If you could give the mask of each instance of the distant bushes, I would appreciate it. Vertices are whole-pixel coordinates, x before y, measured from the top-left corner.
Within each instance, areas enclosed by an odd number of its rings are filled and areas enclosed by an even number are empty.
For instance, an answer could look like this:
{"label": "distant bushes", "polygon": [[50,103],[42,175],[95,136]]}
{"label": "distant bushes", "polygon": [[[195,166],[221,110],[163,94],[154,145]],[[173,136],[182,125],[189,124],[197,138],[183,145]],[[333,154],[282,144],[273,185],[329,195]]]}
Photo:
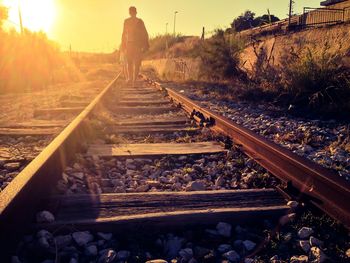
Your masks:
{"label": "distant bushes", "polygon": [[76,80],[80,79],[80,74],[67,55],[61,53],[57,45],[53,42],[49,40],[43,32],[35,33],[26,30],[21,34],[13,30],[8,32],[1,29],[1,21],[7,17],[5,9],[0,7],[0,93],[15,92],[24,92],[46,88],[50,84]]}
{"label": "distant bushes", "polygon": [[150,47],[148,51],[145,55],[146,59],[174,58],[183,57],[191,57],[193,52],[197,48],[200,41],[198,37],[187,36],[183,36],[179,35],[175,36],[168,34],[164,35],[159,35],[150,39]]}
{"label": "distant bushes", "polygon": [[236,38],[231,35],[226,35],[223,30],[217,30],[211,38],[201,42],[196,52],[192,53],[196,56],[200,57],[202,63],[201,70],[201,74],[203,79],[215,80],[220,80],[229,79],[235,77],[242,77],[243,72],[240,68],[240,54],[244,46],[242,42]]}
{"label": "distant bushes", "polygon": [[68,57],[61,53],[55,43],[47,39],[46,35],[42,33],[34,33],[27,31],[22,35],[14,31],[8,32],[0,32],[0,92],[23,92],[34,90],[42,89],[48,85],[53,83],[57,83],[79,79],[79,75],[74,65],[70,62]]}

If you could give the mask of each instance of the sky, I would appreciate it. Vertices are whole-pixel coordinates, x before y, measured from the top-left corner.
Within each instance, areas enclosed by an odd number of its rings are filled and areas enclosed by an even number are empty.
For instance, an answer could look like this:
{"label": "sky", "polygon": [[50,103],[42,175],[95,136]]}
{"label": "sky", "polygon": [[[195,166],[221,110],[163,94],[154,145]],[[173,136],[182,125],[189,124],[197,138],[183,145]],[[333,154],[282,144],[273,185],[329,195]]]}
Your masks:
{"label": "sky", "polygon": [[[136,6],[138,10],[138,16],[143,19],[150,35],[154,36],[165,33],[168,22],[168,32],[173,32],[174,18],[174,12],[178,10],[176,26],[176,32],[185,35],[200,35],[203,27],[209,32],[217,28],[225,28],[229,26],[233,19],[248,9],[259,15],[265,14],[268,7],[271,13],[281,18],[287,17],[289,0],[0,0],[0,4],[10,7],[10,24],[18,28],[19,21],[18,16],[18,2],[20,2],[23,22],[24,26],[34,31],[43,30],[52,39],[59,43],[63,50],[67,50],[71,46],[73,51],[106,52],[111,52],[119,46],[122,32],[123,20],[128,17],[128,6]],[[295,0],[295,13],[301,13],[304,6],[313,7],[319,7],[320,0]]]}

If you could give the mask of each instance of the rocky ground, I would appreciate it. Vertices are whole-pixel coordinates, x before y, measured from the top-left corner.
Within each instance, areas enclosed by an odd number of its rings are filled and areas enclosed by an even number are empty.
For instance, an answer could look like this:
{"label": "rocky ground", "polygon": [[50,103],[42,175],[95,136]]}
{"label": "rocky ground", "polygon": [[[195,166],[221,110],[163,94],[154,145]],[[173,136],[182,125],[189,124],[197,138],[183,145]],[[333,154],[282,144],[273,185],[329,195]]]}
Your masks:
{"label": "rocky ground", "polygon": [[42,151],[52,138],[51,136],[41,137],[32,137],[30,136],[14,138],[16,137],[1,136],[0,139],[0,191],[4,189],[21,170]]}
{"label": "rocky ground", "polygon": [[291,150],[297,154],[308,158],[324,166],[335,170],[343,177],[347,180],[350,180],[350,124],[333,120],[308,119],[294,116],[285,113],[285,111],[271,105],[230,101],[224,99],[216,93],[195,84],[190,85],[170,83],[166,85],[183,93],[187,96],[200,102],[203,106],[221,114],[226,117],[243,126],[262,135],[271,140]]}
{"label": "rocky ground", "polygon": [[[265,221],[238,225],[234,222],[219,222],[215,225],[193,226],[188,221],[188,226],[181,229],[144,229],[136,227],[125,233],[111,232],[105,233],[97,232],[87,229],[83,231],[70,227],[50,232],[45,230],[41,230],[23,237],[12,259],[15,263],[36,262],[50,263],[55,262],[96,262],[101,263],[114,262],[183,263],[188,262],[192,263],[267,262],[275,263],[284,262],[347,262],[350,258],[350,238],[348,232],[324,215],[308,212],[304,205],[293,201],[288,203],[291,208],[290,212],[277,222]],[[87,156],[83,153],[76,155],[76,160],[64,172],[55,190],[55,194],[70,195],[92,193],[128,193],[132,192],[193,191],[208,190],[261,188],[278,186],[280,182],[268,173],[255,162],[242,153],[239,147],[233,146],[227,153],[193,156],[171,156],[160,158],[100,158]],[[206,129],[193,136],[181,134],[170,134],[165,137],[156,135],[148,136],[119,136],[105,128],[108,119],[112,123],[116,117],[105,113],[102,117],[92,121],[98,131],[95,143],[107,143],[178,142],[216,140],[224,142],[224,138],[217,137]],[[37,214],[37,223],[49,223],[55,221],[55,216],[48,211],[42,211]]]}
{"label": "rocky ground", "polygon": [[[95,95],[104,88],[111,79],[111,74],[105,74],[111,71],[115,76],[115,66],[111,65],[97,65],[96,68],[91,69],[83,74],[81,80],[76,82],[52,85],[43,90],[24,93],[4,94],[0,94],[0,126],[5,127],[8,125],[15,125],[21,123],[27,123],[23,126],[28,126],[28,123],[38,121],[34,116],[35,109],[61,107],[61,101],[73,100],[82,96],[88,101],[93,99]],[[12,136],[0,136],[0,192],[9,184],[16,175],[48,145],[54,136],[28,136],[24,137]],[[71,120],[72,114],[62,116],[44,116],[39,118],[41,120],[67,120],[67,124]],[[91,81],[89,77],[93,73],[94,77]],[[98,70],[99,66],[103,69],[102,73]]]}
{"label": "rocky ground", "polygon": [[[155,230],[139,229],[122,234],[105,233],[88,231],[79,231],[72,229],[68,232],[59,230],[52,232],[41,230],[34,234],[24,236],[18,247],[16,255],[12,259],[12,263],[40,262],[44,263],[65,262],[73,263],[78,262],[96,262],[100,263],[123,262],[173,263],[182,262],[228,263],[233,262],[269,262],[274,263],[291,262],[295,263],[306,262],[348,262],[350,255],[349,238],[340,228],[335,231],[335,227],[328,222],[324,217],[315,217],[304,211],[300,217],[287,223],[294,214],[282,218],[279,225],[269,221],[259,222],[254,225],[237,225],[233,223],[219,222],[215,225],[209,225],[205,227],[193,226],[183,229],[169,232],[162,230]],[[38,213],[38,219],[53,220],[53,216],[46,212]],[[316,220],[318,224],[311,226]]]}
{"label": "rocky ground", "polygon": [[243,154],[238,150],[234,150],[223,154],[219,154],[192,156],[181,156],[177,157],[171,156],[153,159],[107,158],[89,157],[79,156],[79,162],[67,168],[58,184],[58,191],[62,194],[72,194],[93,192],[94,193],[104,193],[109,192],[120,193],[143,192],[184,191],[217,190],[262,188],[271,187],[280,183],[254,161]]}

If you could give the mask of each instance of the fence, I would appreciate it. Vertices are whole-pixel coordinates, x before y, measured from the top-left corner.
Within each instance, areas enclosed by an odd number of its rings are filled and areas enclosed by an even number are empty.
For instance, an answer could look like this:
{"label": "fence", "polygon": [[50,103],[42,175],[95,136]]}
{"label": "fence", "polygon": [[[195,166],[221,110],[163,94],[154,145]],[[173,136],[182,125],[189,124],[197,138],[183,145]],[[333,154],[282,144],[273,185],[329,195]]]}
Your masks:
{"label": "fence", "polygon": [[302,15],[296,15],[291,17],[291,23],[289,26],[289,18],[285,19],[269,24],[242,31],[239,33],[243,36],[261,35],[268,34],[272,34],[283,31],[288,28],[294,29],[306,27],[311,27],[320,25],[335,24],[345,23],[350,21],[350,7],[334,9],[330,8],[317,8],[305,7]]}
{"label": "fence", "polygon": [[333,24],[344,23],[346,20],[348,16],[348,10],[350,9],[343,9],[321,8],[316,8],[304,7],[304,11],[303,13],[299,18],[298,26],[315,26],[325,24]]}

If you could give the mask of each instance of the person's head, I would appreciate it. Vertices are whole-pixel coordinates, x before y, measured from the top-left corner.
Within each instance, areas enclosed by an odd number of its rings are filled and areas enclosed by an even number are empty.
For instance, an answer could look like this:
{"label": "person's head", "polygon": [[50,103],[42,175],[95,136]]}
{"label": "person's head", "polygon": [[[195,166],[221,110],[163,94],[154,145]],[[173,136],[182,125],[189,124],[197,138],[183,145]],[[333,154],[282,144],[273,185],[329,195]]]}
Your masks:
{"label": "person's head", "polygon": [[131,17],[136,17],[137,13],[137,11],[136,7],[132,6],[129,8],[129,13]]}

